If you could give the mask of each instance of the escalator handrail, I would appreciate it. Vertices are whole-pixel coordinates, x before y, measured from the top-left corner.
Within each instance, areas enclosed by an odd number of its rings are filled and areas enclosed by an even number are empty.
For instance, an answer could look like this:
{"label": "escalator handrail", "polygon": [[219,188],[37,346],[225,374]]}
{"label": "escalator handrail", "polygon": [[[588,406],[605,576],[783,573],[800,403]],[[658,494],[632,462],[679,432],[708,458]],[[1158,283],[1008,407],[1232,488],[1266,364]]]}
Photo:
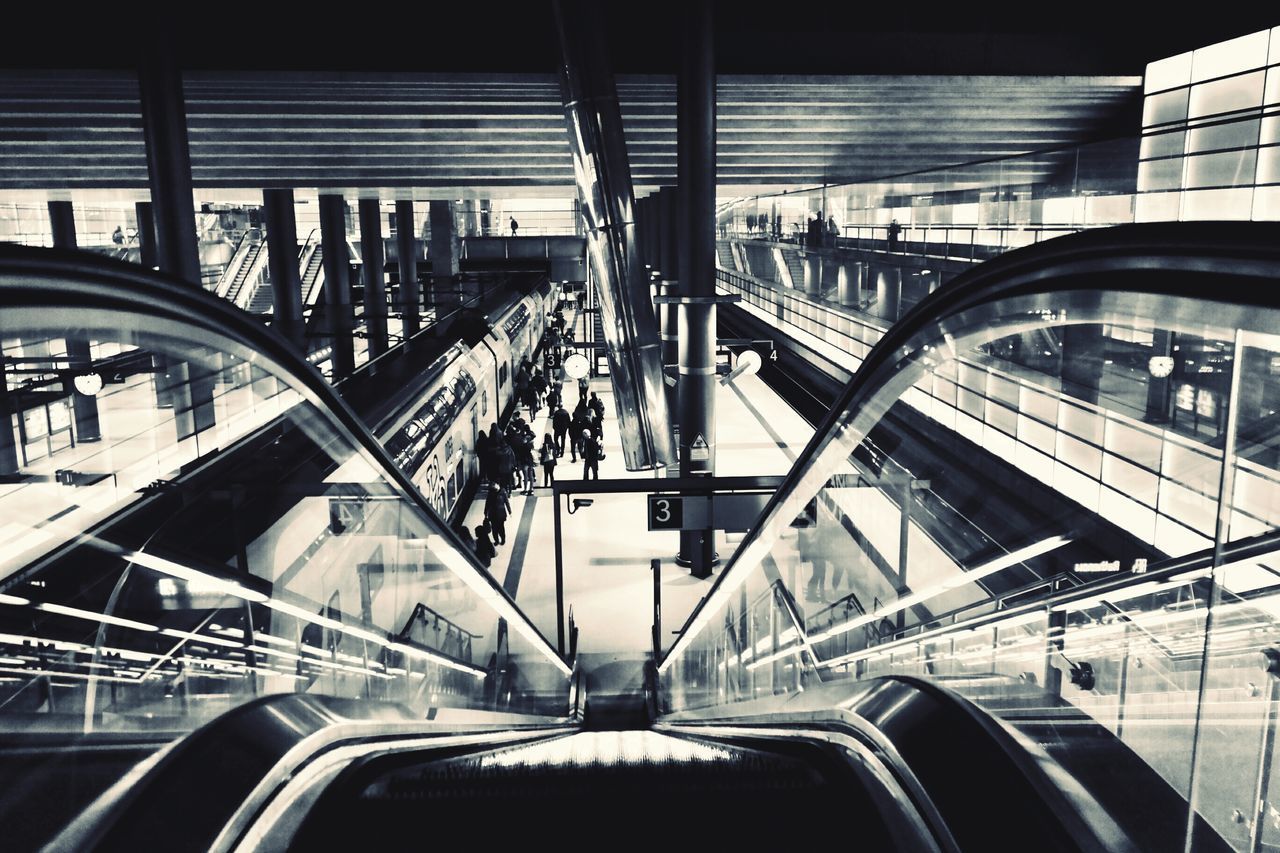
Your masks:
{"label": "escalator handrail", "polygon": [[[908,790],[917,789],[930,798],[929,789],[890,735],[877,726],[875,712],[889,704],[893,711],[883,719],[912,721],[915,706],[934,703],[962,719],[966,719],[981,729],[987,745],[1004,757],[1039,802],[1043,803],[1063,830],[1084,850],[1107,851],[1144,848],[1129,837],[1087,788],[1025,736],[955,691],[921,678],[894,675],[867,681],[834,685],[822,690],[823,708],[787,708],[798,701],[797,694],[749,702],[740,710],[731,705],[677,713],[661,719],[657,728],[678,731],[693,726],[757,726],[783,730],[811,727],[846,733],[869,745],[900,777],[909,781]],[[887,689],[892,698],[877,708],[875,693]],[[956,767],[958,784],[971,785],[974,781],[964,779],[963,768]],[[938,755],[939,760],[948,760],[949,756]],[[1037,846],[1029,840],[1028,849]]]}
{"label": "escalator handrail", "polygon": [[1176,222],[1131,224],[1088,230],[1008,252],[965,272],[921,300],[875,344],[837,398],[784,479],[709,590],[693,610],[684,630],[659,662],[660,673],[683,651],[704,617],[726,603],[741,560],[805,476],[813,459],[832,441],[848,412],[865,404],[894,373],[904,349],[918,335],[964,313],[1013,297],[1063,292],[1054,283],[1061,278],[1074,279],[1082,274],[1126,271],[1211,272],[1234,276],[1215,283],[1213,294],[1196,293],[1179,279],[1174,286],[1164,277],[1134,276],[1131,288],[1136,292],[1174,297],[1199,297],[1227,304],[1275,308],[1276,302],[1270,287],[1257,287],[1255,281],[1280,279],[1280,222]]}
{"label": "escalator handrail", "polygon": [[345,430],[354,445],[369,455],[381,468],[381,474],[405,500],[438,524],[437,534],[462,556],[476,579],[488,589],[491,603],[501,616],[525,626],[524,635],[568,677],[572,668],[491,574],[480,568],[475,556],[393,461],[362,421],[313,366],[300,357],[282,336],[253,319],[249,314],[197,286],[138,265],[80,251],[0,244],[0,305],[62,305],[80,308],[123,311],[198,329],[233,342],[272,361],[317,409],[324,411]]}
{"label": "escalator handrail", "polygon": [[[269,799],[316,757],[349,743],[369,744],[371,751],[390,741],[420,740],[425,750],[444,737],[474,738],[479,743],[553,736],[578,727],[572,717],[553,717],[459,710],[453,717],[446,708],[432,721],[417,719],[405,708],[392,704],[305,694],[283,694],[263,697],[233,708],[142,762],[99,797],[44,849],[54,850],[120,849],[120,841],[132,840],[131,850],[159,842],[137,844],[142,822],[173,811],[174,797],[184,800],[178,819],[190,831],[167,841],[175,849],[229,849],[260,814]],[[225,753],[247,756],[242,761],[224,761]]]}

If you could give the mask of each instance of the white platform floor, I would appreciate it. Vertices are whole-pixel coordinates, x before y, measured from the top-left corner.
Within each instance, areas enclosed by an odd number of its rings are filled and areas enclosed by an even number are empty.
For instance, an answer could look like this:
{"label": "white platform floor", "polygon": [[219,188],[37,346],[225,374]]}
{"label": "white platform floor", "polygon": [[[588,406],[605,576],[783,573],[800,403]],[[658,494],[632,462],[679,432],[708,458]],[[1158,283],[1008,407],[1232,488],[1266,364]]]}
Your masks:
{"label": "white platform floor", "polygon": [[[698,580],[673,560],[678,548],[678,533],[647,531],[645,494],[593,495],[594,504],[571,515],[562,507],[566,614],[570,607],[579,629],[579,652],[634,658],[650,649],[653,589],[650,559],[661,559],[664,646],[668,645],[715,579]],[[717,395],[717,475],[783,475],[812,435],[811,427],[757,377],[738,379],[738,390],[720,385]],[[554,644],[556,637],[554,509],[549,488],[537,488],[533,497],[512,494],[512,514],[507,523],[508,541],[490,567],[496,579],[515,595],[516,602]],[[625,471],[609,379],[597,378],[590,387],[606,402],[604,437],[606,457],[599,465],[601,478],[655,478],[654,492],[661,488],[653,473]],[[567,453],[555,471],[563,480],[582,477],[582,463],[570,464]],[[742,535],[718,536],[717,548],[723,562],[731,555]],[[483,521],[483,489],[465,517],[471,529]],[[545,408],[534,428],[539,438],[550,430]],[[566,407],[576,405],[577,393],[571,382],[564,385]]]}

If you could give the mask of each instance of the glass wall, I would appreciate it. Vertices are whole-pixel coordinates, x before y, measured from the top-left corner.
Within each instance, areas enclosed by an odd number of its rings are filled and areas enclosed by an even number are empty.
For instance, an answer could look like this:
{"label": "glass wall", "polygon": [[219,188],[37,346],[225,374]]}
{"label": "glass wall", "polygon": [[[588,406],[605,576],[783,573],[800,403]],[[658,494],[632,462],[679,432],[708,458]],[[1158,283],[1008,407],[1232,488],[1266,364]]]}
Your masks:
{"label": "glass wall", "polygon": [[[1280,598],[1280,446],[1276,433],[1280,314],[1257,289],[1280,271],[1274,260],[1234,264],[1216,258],[1174,259],[1172,250],[1156,258],[1126,260],[1088,275],[1040,268],[1005,291],[989,281],[983,299],[955,299],[946,313],[897,330],[860,366],[837,422],[813,444],[660,666],[666,711],[713,708],[730,715],[734,703],[805,690],[819,684],[901,673],[926,677],[969,698],[1014,727],[1095,721],[1134,750],[1192,804],[1209,826],[1241,850],[1272,831],[1267,806],[1279,698],[1276,605]],[[985,353],[1040,332],[1068,341],[1077,333],[1126,344],[1165,338],[1193,341],[1222,384],[1221,410],[1202,415],[1220,425],[1212,439],[1194,444],[1167,431],[1159,439],[1108,413],[1076,405],[1010,377],[985,372]],[[1006,466],[1055,478],[1065,467],[1092,472],[1092,503],[1083,495],[1070,506],[1006,473]],[[953,420],[965,440],[915,426],[921,413]],[[1103,390],[1120,379],[1107,379],[1105,359],[1097,359]],[[1255,245],[1269,245],[1274,231],[1257,231]],[[1161,561],[1163,553],[1188,554],[1179,561]],[[1186,528],[1176,536],[1165,517]]]}

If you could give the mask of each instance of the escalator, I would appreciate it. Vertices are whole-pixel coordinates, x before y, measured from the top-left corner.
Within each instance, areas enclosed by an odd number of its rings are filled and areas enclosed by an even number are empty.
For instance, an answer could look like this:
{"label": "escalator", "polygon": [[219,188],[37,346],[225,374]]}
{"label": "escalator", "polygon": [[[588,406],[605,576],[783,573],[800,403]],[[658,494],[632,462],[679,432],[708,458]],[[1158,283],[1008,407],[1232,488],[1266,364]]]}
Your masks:
{"label": "escalator", "polygon": [[[1063,317],[1044,307],[1069,305],[1073,322],[1218,324],[1234,327],[1237,346],[1267,347],[1280,323],[1257,283],[1280,274],[1275,229],[1232,224],[1230,232],[1139,229],[1068,239],[1092,277],[1086,287],[1075,259],[1058,269],[1044,246],[995,261],[1008,277],[942,290],[921,303],[868,359],[663,657],[644,665],[630,715],[619,712],[627,697],[607,696],[610,720],[591,719],[591,671],[557,651],[425,502],[351,411],[282,341],[218,298],[132,266],[66,252],[0,246],[0,303],[6,334],[45,339],[84,335],[159,354],[215,387],[216,422],[183,437],[180,406],[160,407],[151,388],[126,387],[94,398],[110,455],[86,455],[81,466],[104,477],[88,487],[32,477],[3,509],[20,522],[34,503],[56,535],[36,558],[7,562],[0,583],[0,813],[11,850],[303,850],[438,841],[459,831],[556,843],[598,843],[628,835],[750,846],[835,842],[862,850],[1030,850],[1061,851],[1270,849],[1270,773],[1280,699],[1275,532],[1224,523],[1221,543],[1204,555],[947,624],[910,616],[1024,571],[1032,553],[973,554],[949,576],[915,550],[885,557],[908,570],[894,596],[843,622],[813,624],[797,602],[803,561],[852,559],[877,532],[852,514],[840,549],[798,554],[792,524],[819,493],[871,503],[883,482],[852,483],[864,439],[920,375],[939,366],[939,339],[961,351],[975,339]],[[169,477],[138,484],[125,468],[139,448],[173,457],[200,450]],[[853,651],[833,651],[830,640],[902,613],[908,628]],[[1232,458],[1228,444],[1220,468],[1245,478],[1265,474]],[[437,614],[451,626],[442,639],[412,626]],[[1043,554],[1070,544],[1070,529],[1037,544]]]}

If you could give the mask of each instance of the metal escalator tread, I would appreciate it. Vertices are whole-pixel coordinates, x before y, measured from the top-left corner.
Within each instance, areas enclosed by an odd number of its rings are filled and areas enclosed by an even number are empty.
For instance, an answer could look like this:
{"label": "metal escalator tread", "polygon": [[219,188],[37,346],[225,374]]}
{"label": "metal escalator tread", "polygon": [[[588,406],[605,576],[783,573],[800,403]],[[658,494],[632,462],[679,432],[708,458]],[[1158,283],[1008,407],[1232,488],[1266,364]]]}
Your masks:
{"label": "metal escalator tread", "polygon": [[[792,840],[813,829],[814,815],[823,816],[823,830],[847,828],[862,850],[888,851],[900,848],[878,804],[883,802],[843,760],[824,747],[810,743],[764,746],[758,743],[728,745],[633,731],[583,733],[527,746],[437,758],[419,755],[382,756],[350,767],[332,783],[305,818],[290,846],[290,850],[337,849],[352,843],[371,848],[388,841],[457,830],[528,844],[640,840],[676,840],[685,847],[694,839],[735,846]],[[671,754],[653,756],[652,744],[672,744]],[[574,745],[604,741],[605,749],[584,748]],[[646,748],[636,750],[636,737],[646,739]],[[614,737],[621,738],[617,750],[607,744]]]}

